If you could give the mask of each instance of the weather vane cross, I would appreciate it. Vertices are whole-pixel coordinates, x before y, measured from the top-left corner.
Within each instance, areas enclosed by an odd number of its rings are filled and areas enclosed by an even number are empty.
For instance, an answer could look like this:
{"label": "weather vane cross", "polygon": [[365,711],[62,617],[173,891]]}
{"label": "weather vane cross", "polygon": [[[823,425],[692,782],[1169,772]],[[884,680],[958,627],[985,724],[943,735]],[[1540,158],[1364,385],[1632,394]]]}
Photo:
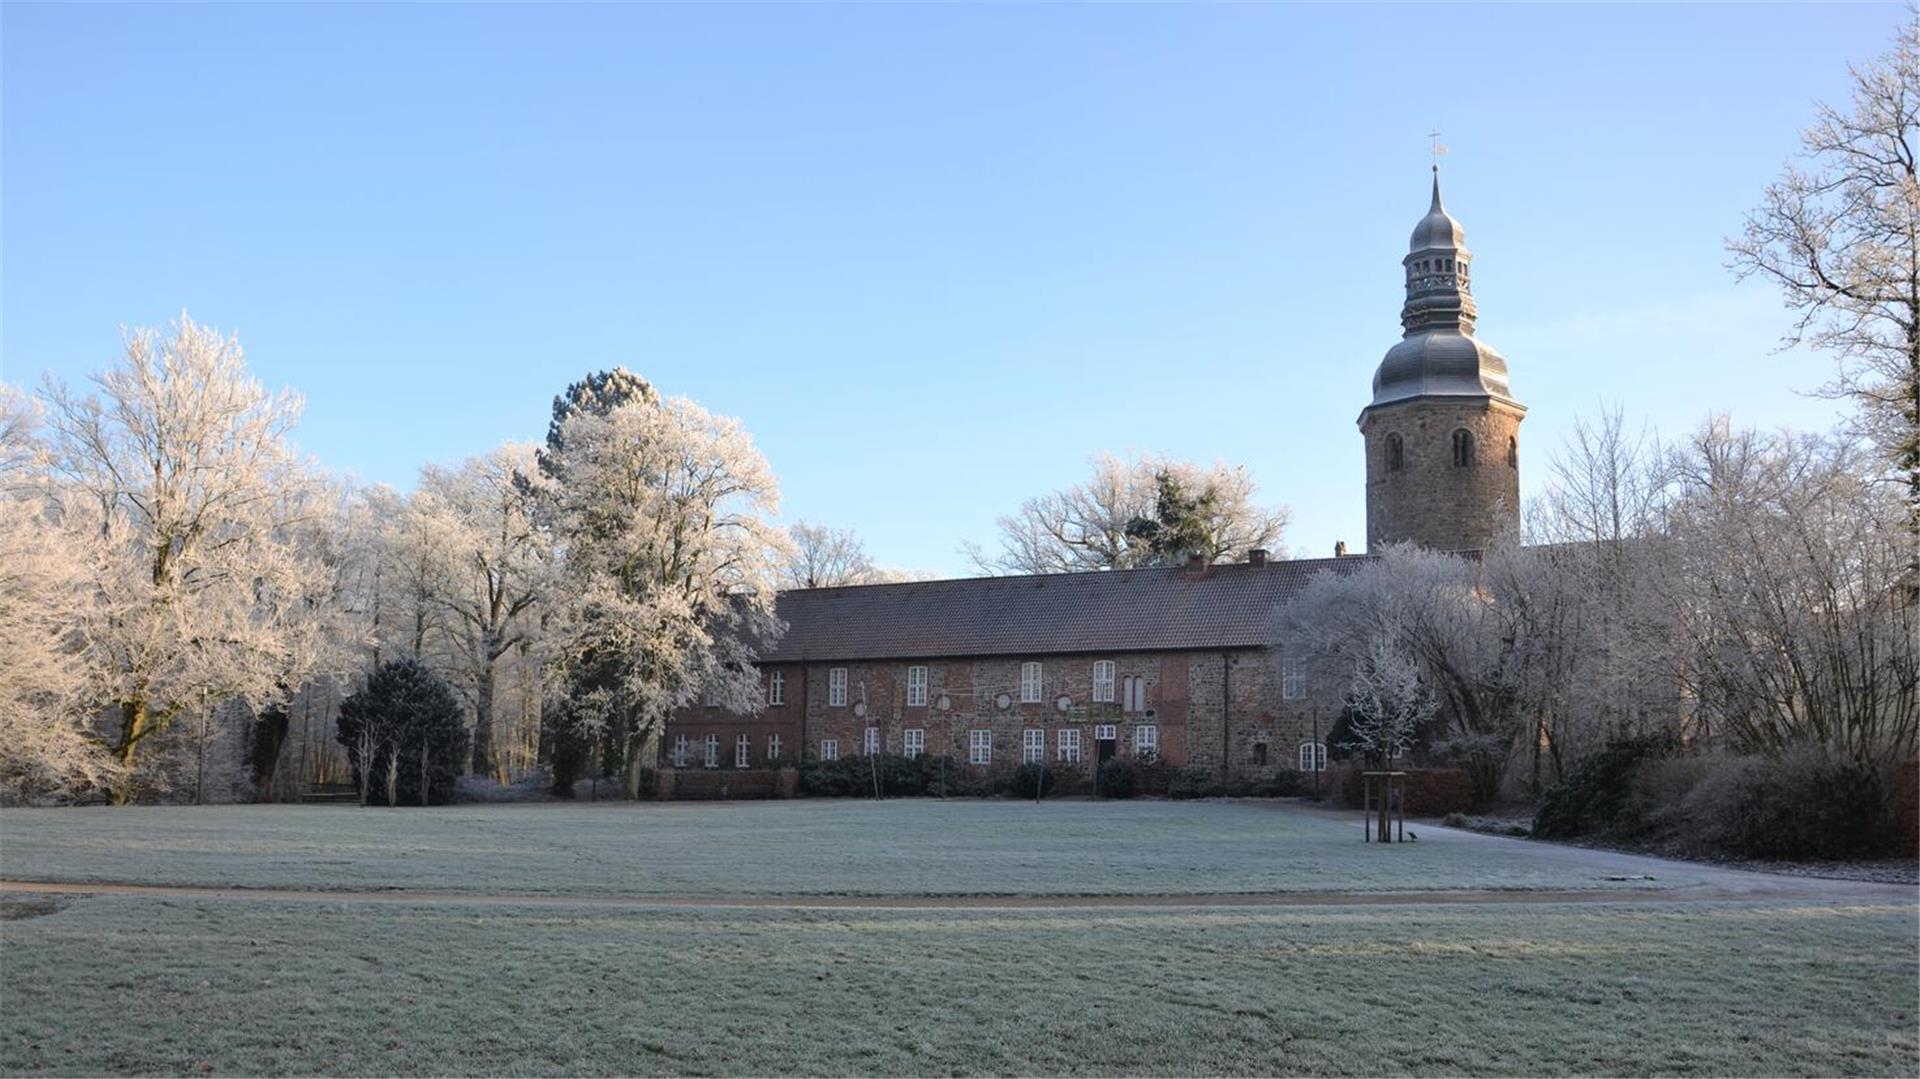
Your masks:
{"label": "weather vane cross", "polygon": [[1430,151],[1432,158],[1433,168],[1437,173],[1438,160],[1448,152],[1446,146],[1439,142],[1440,132],[1436,130],[1429,133],[1430,145]]}

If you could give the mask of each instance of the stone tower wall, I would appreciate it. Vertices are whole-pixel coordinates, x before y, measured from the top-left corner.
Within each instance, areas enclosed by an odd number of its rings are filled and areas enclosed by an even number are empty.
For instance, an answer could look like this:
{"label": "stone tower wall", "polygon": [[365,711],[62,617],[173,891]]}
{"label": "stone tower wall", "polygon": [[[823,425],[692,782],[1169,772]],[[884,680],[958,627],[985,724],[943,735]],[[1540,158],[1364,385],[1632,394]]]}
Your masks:
{"label": "stone tower wall", "polygon": [[[1518,529],[1518,467],[1508,463],[1509,438],[1516,438],[1523,412],[1488,400],[1446,401],[1429,398],[1368,410],[1360,424],[1366,447],[1367,543],[1371,552],[1393,542],[1410,541],[1438,550],[1485,549],[1498,536]],[[1474,437],[1474,462],[1468,467],[1453,465],[1452,435],[1463,427]],[[1397,471],[1389,470],[1389,434],[1402,438],[1403,466]]]}

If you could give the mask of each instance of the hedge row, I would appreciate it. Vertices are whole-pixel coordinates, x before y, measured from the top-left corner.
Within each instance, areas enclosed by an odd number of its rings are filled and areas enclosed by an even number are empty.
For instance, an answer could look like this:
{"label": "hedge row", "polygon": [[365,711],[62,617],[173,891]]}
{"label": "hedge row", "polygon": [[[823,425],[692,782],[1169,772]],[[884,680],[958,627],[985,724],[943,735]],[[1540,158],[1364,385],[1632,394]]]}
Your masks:
{"label": "hedge row", "polygon": [[834,761],[807,761],[799,764],[799,794],[804,797],[840,797],[993,796],[1033,798],[1038,785],[1041,797],[1088,794],[1111,798],[1154,796],[1182,799],[1210,797],[1280,797],[1310,793],[1312,784],[1305,774],[1283,770],[1268,780],[1221,780],[1213,768],[1173,766],[1157,758],[1119,757],[1108,760],[1096,770],[1087,764],[1029,763],[995,769],[982,769],[951,757],[880,755],[842,758]]}

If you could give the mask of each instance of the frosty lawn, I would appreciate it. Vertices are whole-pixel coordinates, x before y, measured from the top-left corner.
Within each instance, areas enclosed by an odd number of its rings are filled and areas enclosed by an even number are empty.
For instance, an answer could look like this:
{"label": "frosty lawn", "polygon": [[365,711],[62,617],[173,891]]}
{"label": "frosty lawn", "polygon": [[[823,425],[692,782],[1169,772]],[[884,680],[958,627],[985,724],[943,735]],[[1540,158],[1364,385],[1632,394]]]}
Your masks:
{"label": "frosty lawn", "polygon": [[1606,856],[1549,845],[1426,830],[1420,842],[1383,848],[1360,843],[1358,813],[1342,820],[1276,804],[1221,802],[1048,802],[898,800],[732,804],[489,805],[426,810],[283,806],[10,809],[0,814],[0,878],[332,889],[398,888],[479,892],[536,892],[581,895],[1073,895],[1509,889],[1666,888],[1702,883],[1710,873],[1674,864],[1652,880],[1607,881]]}
{"label": "frosty lawn", "polygon": [[1408,1073],[1914,1074],[1920,997],[1912,907],[1901,904],[1638,904],[1110,911],[684,911],[92,897],[48,915],[0,923],[0,1073],[26,1073],[881,1073]]}

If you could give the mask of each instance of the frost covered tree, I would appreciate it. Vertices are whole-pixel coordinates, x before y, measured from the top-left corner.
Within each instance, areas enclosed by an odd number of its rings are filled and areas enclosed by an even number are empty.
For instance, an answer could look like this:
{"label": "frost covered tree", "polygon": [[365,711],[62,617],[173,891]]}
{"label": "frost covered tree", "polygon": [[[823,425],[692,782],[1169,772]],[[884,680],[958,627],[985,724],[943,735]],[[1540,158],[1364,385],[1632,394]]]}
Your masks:
{"label": "frost covered tree", "polygon": [[53,484],[52,518],[87,563],[89,602],[78,608],[77,636],[86,644],[79,658],[118,717],[109,740],[111,757],[122,773],[112,792],[117,802],[132,796],[142,745],[165,731],[184,711],[208,701],[268,702],[285,694],[289,657],[302,652],[296,639],[313,628],[299,615],[324,584],[320,566],[298,545],[297,526],[312,509],[309,475],[286,441],[301,409],[291,393],[270,394],[247,373],[240,345],[182,316],[167,334],[142,329],[127,335],[124,360],[95,378],[96,392],[81,394],[53,382],[45,390]]}
{"label": "frost covered tree", "polygon": [[473,706],[472,771],[480,776],[496,773],[494,714],[502,659],[527,641],[537,626],[534,607],[548,594],[555,571],[548,537],[534,526],[534,494],[525,479],[536,471],[533,446],[510,443],[483,457],[470,458],[454,469],[427,466],[408,508],[436,563],[426,587],[443,613],[455,683],[469,687]]}
{"label": "frost covered tree", "polygon": [[824,588],[885,582],[891,577],[876,566],[868,555],[860,538],[853,530],[813,525],[801,520],[790,527],[791,554],[782,568],[780,585],[783,589],[800,588]]}
{"label": "frost covered tree", "polygon": [[88,601],[89,566],[50,515],[49,478],[43,470],[32,401],[12,387],[0,385],[0,657],[0,785],[0,795],[16,799],[57,798],[106,785],[118,771],[88,723],[88,672],[79,659],[85,646],[73,613]]}
{"label": "frost covered tree", "polygon": [[1341,685],[1370,663],[1379,641],[1388,640],[1416,666],[1419,681],[1438,703],[1434,750],[1467,770],[1479,799],[1497,797],[1516,739],[1525,725],[1518,692],[1524,656],[1486,585],[1480,560],[1400,544],[1359,566],[1317,574],[1296,598],[1278,609],[1274,627],[1274,653],[1297,665],[1313,684]]}
{"label": "frost covered tree", "polygon": [[627,778],[628,796],[636,796],[645,753],[671,710],[704,697],[735,712],[753,712],[760,707],[759,677],[752,663],[781,631],[773,606],[779,570],[788,554],[788,538],[770,519],[779,506],[774,474],[737,421],[712,415],[689,400],[634,392],[609,408],[572,408],[559,419],[543,455],[544,499],[565,560],[557,632],[559,660],[567,671],[568,707],[554,710],[570,724],[570,736],[609,747]]}
{"label": "frost covered tree", "polygon": [[1815,124],[1803,133],[1804,165],[1789,165],[1748,218],[1742,235],[1728,242],[1738,273],[1774,282],[1798,317],[1786,341],[1807,343],[1834,356],[1838,373],[1826,389],[1858,403],[1860,425],[1904,486],[1909,526],[1920,530],[1920,178],[1916,172],[1916,152],[1920,150],[1920,15],[1911,9],[1891,51],[1851,70],[1852,100],[1846,109],[1820,104]]}
{"label": "frost covered tree", "polygon": [[1199,553],[1209,561],[1234,560],[1254,548],[1275,549],[1282,539],[1290,512],[1284,507],[1262,507],[1257,501],[1257,485],[1245,468],[1217,463],[1209,467],[1163,457],[1102,455],[1093,459],[1093,475],[1088,481],[1026,500],[1015,514],[998,519],[1000,550],[992,553],[970,544],[963,548],[981,572],[1023,574],[1110,569],[1183,562],[1190,553]]}
{"label": "frost covered tree", "polygon": [[1911,563],[1913,542],[1900,496],[1874,481],[1857,445],[1845,439],[1740,430],[1716,419],[1672,450],[1664,461],[1671,502],[1666,514],[1662,557],[1652,562],[1654,593],[1662,598],[1666,620],[1660,631],[1673,659],[1673,673],[1695,705],[1695,735],[1742,751],[1776,755],[1803,749],[1864,761],[1899,761],[1913,756],[1920,733],[1920,610]]}
{"label": "frost covered tree", "polygon": [[1345,699],[1348,740],[1343,747],[1366,755],[1373,763],[1382,764],[1405,755],[1424,726],[1434,718],[1438,703],[1422,681],[1419,667],[1412,657],[1400,627],[1390,621],[1376,630],[1357,662],[1348,681]]}

